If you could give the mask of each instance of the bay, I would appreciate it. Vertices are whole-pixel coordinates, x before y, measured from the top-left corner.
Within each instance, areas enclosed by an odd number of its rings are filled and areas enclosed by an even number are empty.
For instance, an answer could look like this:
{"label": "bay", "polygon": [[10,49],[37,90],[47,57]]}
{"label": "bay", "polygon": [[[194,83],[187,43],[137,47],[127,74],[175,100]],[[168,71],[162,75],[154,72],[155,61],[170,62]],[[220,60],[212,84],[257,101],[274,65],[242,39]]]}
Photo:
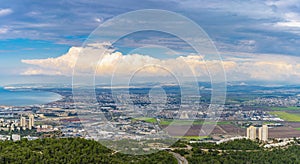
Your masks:
{"label": "bay", "polygon": [[0,105],[11,106],[20,106],[39,105],[44,104],[56,101],[62,98],[62,96],[58,94],[52,92],[38,91],[27,89],[29,90],[7,90],[3,88],[0,88]]}

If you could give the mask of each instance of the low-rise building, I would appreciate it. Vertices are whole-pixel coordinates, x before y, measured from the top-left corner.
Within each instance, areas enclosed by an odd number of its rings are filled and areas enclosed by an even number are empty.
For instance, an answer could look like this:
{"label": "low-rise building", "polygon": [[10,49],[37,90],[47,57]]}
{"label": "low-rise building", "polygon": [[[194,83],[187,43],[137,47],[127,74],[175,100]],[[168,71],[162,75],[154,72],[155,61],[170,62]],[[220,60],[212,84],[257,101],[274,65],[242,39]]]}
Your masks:
{"label": "low-rise building", "polygon": [[13,141],[19,141],[21,139],[20,135],[16,134],[12,134],[12,137],[11,137]]}

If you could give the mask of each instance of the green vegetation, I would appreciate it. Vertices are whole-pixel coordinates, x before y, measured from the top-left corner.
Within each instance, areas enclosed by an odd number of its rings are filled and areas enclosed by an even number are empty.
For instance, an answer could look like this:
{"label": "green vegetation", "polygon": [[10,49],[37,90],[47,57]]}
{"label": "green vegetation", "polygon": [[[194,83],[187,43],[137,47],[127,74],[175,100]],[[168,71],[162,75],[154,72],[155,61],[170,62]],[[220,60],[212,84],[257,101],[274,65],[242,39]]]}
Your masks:
{"label": "green vegetation", "polygon": [[287,107],[271,107],[272,110],[279,111],[292,110],[300,110],[300,108],[298,107],[291,106]]}
{"label": "green vegetation", "polygon": [[147,117],[140,117],[138,118],[133,118],[134,121],[144,121],[150,123],[156,123],[157,122],[155,118]]}
{"label": "green vegetation", "polygon": [[300,131],[300,128],[295,128],[295,129]]}
{"label": "green vegetation", "polygon": [[214,151],[213,150],[206,152],[200,149],[193,149],[191,153],[191,155],[186,155],[188,160],[190,164],[197,164],[202,163],[206,164],[210,163],[219,164],[223,163],[224,164],[255,164],[272,163],[279,164],[288,163],[292,164],[293,163],[300,163],[300,155],[299,157],[300,151],[299,146],[291,146],[290,148],[284,149],[265,150],[249,151],[232,151],[234,150],[224,152]]}
{"label": "green vegetation", "polygon": [[264,149],[260,146],[258,142],[254,142],[250,140],[243,139],[241,140],[237,140],[224,143],[218,145],[214,143],[203,143],[189,144],[194,148],[190,149],[192,150],[182,149],[173,150],[183,156],[188,160],[190,164],[197,164],[201,163],[208,164],[212,163],[221,164],[240,164],[273,163],[277,164],[286,163],[300,163],[300,147],[296,145],[293,145],[287,148]]}
{"label": "green vegetation", "polygon": [[[198,125],[209,124],[213,124],[216,122],[206,122],[202,120],[194,120],[196,121],[190,120],[175,120],[169,119],[165,119],[160,121],[160,125],[171,125],[169,124],[174,125]],[[221,121],[216,123],[219,125],[230,124],[230,122],[226,121]]]}
{"label": "green vegetation", "polygon": [[[16,142],[8,141],[0,142],[0,163],[81,163],[103,163],[107,164],[114,163],[136,163],[149,164],[153,163],[164,164],[176,164],[177,160],[171,154],[166,151],[161,151],[153,154],[145,155],[128,155],[115,152],[103,146],[99,142],[77,138],[68,138],[58,139],[48,138],[31,141],[25,140]],[[193,149],[187,149],[187,141],[177,141],[171,147],[176,148],[174,152],[178,153],[185,157],[191,164],[208,163],[227,164],[231,163],[235,164],[270,163],[300,163],[300,147],[297,145],[291,145],[290,147],[286,148],[263,149],[258,142],[254,142],[246,139],[241,139],[220,144],[210,143],[198,143],[190,144]]]}
{"label": "green vegetation", "polygon": [[170,147],[175,148],[187,148],[187,142],[182,140],[179,140],[177,141],[170,146]]}
{"label": "green vegetation", "polygon": [[16,142],[8,141],[0,142],[0,163],[67,163],[103,163],[107,164],[112,163],[143,163],[147,164],[154,163],[158,163],[163,164],[168,163],[172,163],[176,164],[177,160],[173,156],[167,152],[163,151],[157,153],[146,155],[141,155],[137,156],[131,155],[127,155],[119,153],[114,152],[101,145],[99,142],[77,138],[52,139],[48,138],[48,139],[37,140],[31,141],[24,140]]}
{"label": "green vegetation", "polygon": [[227,150],[257,150],[261,149],[259,143],[251,141],[251,140],[246,139],[242,139],[240,140],[236,140],[223,143],[219,144],[211,143],[194,143],[190,145],[194,147],[194,148],[209,149]]}
{"label": "green vegetation", "polygon": [[263,124],[265,125],[270,124],[274,124],[278,122],[275,121],[264,121]]}
{"label": "green vegetation", "polygon": [[152,153],[157,152],[157,149],[153,149],[153,148],[158,147],[163,147],[165,148],[169,146],[167,145],[171,145],[174,144],[177,140],[172,138],[164,139],[152,139],[148,138],[150,139],[143,139],[137,140],[127,139],[117,140],[112,142],[112,140],[100,140],[99,142],[103,145],[114,150],[118,150],[118,152],[127,154],[129,152],[136,155],[148,154]]}
{"label": "green vegetation", "polygon": [[209,136],[174,136],[177,138],[188,140],[199,140],[209,138]]}
{"label": "green vegetation", "polygon": [[300,115],[296,114],[289,113],[282,111],[277,111],[273,112],[269,112],[272,114],[276,115],[282,119],[286,121],[296,122],[300,122]]}

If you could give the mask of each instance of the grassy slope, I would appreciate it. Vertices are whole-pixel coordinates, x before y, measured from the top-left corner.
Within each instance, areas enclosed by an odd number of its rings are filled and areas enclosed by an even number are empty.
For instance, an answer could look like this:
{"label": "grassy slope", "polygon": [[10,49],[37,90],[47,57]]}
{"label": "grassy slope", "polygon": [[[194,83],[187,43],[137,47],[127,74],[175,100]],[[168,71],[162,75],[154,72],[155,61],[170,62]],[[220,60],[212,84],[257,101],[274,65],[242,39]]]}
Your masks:
{"label": "grassy slope", "polygon": [[273,112],[269,112],[272,114],[276,115],[282,119],[286,121],[296,122],[300,122],[300,115],[296,114],[292,114],[287,112],[281,111],[275,111]]}

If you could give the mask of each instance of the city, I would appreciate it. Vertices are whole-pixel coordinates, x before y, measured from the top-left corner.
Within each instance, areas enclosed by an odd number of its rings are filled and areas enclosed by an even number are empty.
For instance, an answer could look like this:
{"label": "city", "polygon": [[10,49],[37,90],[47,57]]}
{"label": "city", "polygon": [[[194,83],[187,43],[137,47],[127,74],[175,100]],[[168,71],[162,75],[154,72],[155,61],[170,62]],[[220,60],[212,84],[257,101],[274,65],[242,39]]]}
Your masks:
{"label": "city", "polygon": [[[164,99],[158,95],[152,95],[149,98],[147,88],[142,88],[137,91],[133,91],[129,99],[136,103],[131,106],[121,105],[115,102],[121,99],[115,100],[107,89],[97,89],[97,95],[100,101],[96,111],[90,114],[90,111],[81,110],[80,106],[73,102],[72,97],[71,90],[67,88],[39,89],[59,93],[63,98],[57,101],[42,105],[36,105],[24,107],[4,106],[1,107],[1,114],[3,117],[1,121],[1,130],[3,134],[21,134],[21,138],[37,139],[37,137],[56,135],[63,137],[80,137],[88,139],[93,137],[89,133],[94,125],[97,130],[101,129],[104,138],[114,138],[114,140],[127,139],[142,139],[143,136],[160,135],[164,134],[173,137],[181,136],[183,134],[182,138],[191,138],[204,142],[211,141],[215,142],[234,137],[246,137],[253,140],[257,138],[265,142],[274,139],[281,139],[285,138],[290,139],[300,136],[299,127],[300,123],[294,120],[287,120],[275,114],[273,108],[297,108],[299,101],[297,95],[291,96],[291,92],[287,98],[281,93],[276,93],[273,98],[265,98],[258,97],[253,100],[247,100],[238,104],[234,102],[226,104],[223,111],[219,111],[219,113],[212,113],[207,111],[208,103],[204,102],[207,97],[198,97],[194,95],[185,98],[185,102],[181,103],[178,95],[174,92],[174,88],[167,88],[166,92],[171,89],[173,93],[167,95],[167,101],[160,101]],[[214,120],[209,116],[219,115],[220,117],[211,134],[206,134],[201,131],[201,127],[206,124],[212,124]],[[100,127],[95,120],[91,117],[100,116],[100,114],[106,117],[106,122],[99,121]],[[248,132],[251,127],[255,129],[264,128],[259,132],[260,137],[254,132]],[[266,105],[265,101],[272,101],[273,105]],[[194,102],[198,99],[203,102],[200,105]],[[81,115],[86,115],[90,118],[84,120]],[[3,140],[9,138],[9,136],[2,136]],[[117,96],[123,99],[126,94]],[[21,133],[21,131],[30,131],[30,133]],[[235,99],[229,96],[228,100]],[[263,97],[267,97],[270,95],[263,95]],[[24,136],[24,134],[31,134],[32,136],[28,135]],[[185,130],[186,133],[180,132]],[[285,88],[290,90],[290,87]],[[264,100],[263,102],[257,100]],[[106,123],[109,122],[110,126]]]}

